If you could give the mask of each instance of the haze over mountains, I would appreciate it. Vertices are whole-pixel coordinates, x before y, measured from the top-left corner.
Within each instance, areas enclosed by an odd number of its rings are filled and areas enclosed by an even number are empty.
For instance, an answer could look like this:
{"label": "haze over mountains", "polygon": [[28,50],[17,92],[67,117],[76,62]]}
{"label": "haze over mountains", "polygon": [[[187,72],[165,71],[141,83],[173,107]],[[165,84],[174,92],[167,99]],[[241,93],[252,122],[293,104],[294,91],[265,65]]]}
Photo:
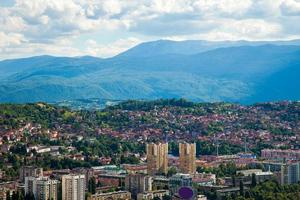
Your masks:
{"label": "haze over mountains", "polygon": [[146,99],[169,98],[185,98],[195,101],[211,102],[216,101],[224,101],[246,103],[252,103],[266,101],[291,100],[300,100],[300,40],[268,42],[254,42],[244,41],[230,42],[186,41],[178,42],[162,40],[141,44],[112,58],[104,59],[87,56],[71,58],[65,57],[42,56],[20,59],[0,61],[0,102],[33,102],[40,101],[51,102],[64,100],[98,98],[117,99]]}

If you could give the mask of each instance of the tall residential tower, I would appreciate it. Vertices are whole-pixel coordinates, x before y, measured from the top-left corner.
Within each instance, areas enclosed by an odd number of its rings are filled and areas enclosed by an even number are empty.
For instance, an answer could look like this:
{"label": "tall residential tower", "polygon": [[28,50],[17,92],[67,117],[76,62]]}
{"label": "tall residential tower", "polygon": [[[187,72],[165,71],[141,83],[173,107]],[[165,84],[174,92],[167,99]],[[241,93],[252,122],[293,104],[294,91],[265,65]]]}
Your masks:
{"label": "tall residential tower", "polygon": [[57,197],[58,191],[58,181],[56,180],[51,180],[50,178],[46,177],[25,177],[25,194],[32,193],[34,196],[36,200],[49,200],[49,199],[53,200],[57,200],[59,198]]}
{"label": "tall residential tower", "polygon": [[196,163],[195,165],[196,157],[196,144],[194,143],[180,143],[179,146],[179,169],[181,173],[190,174],[194,174],[196,171]]}
{"label": "tall residential tower", "polygon": [[157,144],[153,143],[149,143],[151,144],[147,144],[147,171],[149,175],[162,174],[167,174],[168,166],[168,143],[159,143]]}
{"label": "tall residential tower", "polygon": [[72,174],[68,175],[63,175],[62,178],[62,200],[84,200],[85,198],[85,175],[81,175]]}

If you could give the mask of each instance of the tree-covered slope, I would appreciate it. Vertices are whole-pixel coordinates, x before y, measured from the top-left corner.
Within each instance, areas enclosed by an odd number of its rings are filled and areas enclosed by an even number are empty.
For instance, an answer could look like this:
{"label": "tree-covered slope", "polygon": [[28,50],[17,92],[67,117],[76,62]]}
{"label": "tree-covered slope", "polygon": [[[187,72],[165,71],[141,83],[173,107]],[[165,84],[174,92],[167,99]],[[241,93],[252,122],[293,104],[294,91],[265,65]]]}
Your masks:
{"label": "tree-covered slope", "polygon": [[[151,46],[143,47],[138,56],[136,52],[121,55],[107,59],[102,59],[91,57],[81,57],[71,58],[44,56],[4,61],[0,62],[0,102],[29,102],[44,101],[48,102],[77,99],[99,98],[118,99],[146,99],[169,98],[185,98],[195,101],[223,101],[249,103],[264,101],[286,100],[290,99],[295,100],[300,99],[300,94],[297,89],[300,84],[298,77],[300,64],[300,46],[290,45],[254,45],[219,48],[199,53],[189,55],[180,53],[180,49],[167,54],[168,47],[161,53],[156,54]],[[183,50],[194,43],[190,41],[187,45],[181,44]],[[157,42],[158,46],[163,42]],[[140,56],[144,50],[144,56]]]}

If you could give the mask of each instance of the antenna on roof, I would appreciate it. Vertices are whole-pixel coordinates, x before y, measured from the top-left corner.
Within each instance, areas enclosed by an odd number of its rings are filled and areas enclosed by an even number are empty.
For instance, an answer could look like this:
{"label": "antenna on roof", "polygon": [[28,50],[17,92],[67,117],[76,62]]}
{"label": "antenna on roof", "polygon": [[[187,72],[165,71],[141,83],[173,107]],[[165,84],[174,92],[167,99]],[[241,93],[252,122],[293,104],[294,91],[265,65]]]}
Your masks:
{"label": "antenna on roof", "polygon": [[219,144],[218,137],[217,139],[214,133],[214,140],[216,144],[216,153],[218,157],[219,155]]}
{"label": "antenna on roof", "polygon": [[168,143],[168,134],[166,130],[164,134],[165,134],[164,137],[165,135],[164,141],[165,139],[165,143]]}
{"label": "antenna on roof", "polygon": [[217,156],[219,156],[219,142],[217,137]]}
{"label": "antenna on roof", "polygon": [[247,153],[247,144],[246,135],[244,138],[244,153]]}

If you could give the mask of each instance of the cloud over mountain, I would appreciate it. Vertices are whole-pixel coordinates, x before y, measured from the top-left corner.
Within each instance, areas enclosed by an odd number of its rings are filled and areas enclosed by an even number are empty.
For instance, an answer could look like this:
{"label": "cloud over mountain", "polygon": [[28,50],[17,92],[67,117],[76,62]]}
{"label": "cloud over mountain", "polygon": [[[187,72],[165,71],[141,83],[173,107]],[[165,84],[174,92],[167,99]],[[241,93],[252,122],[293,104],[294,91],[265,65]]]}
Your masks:
{"label": "cloud over mountain", "polygon": [[[65,55],[81,55],[88,54],[92,48],[103,50],[95,51],[97,56],[111,56],[135,45],[133,41],[146,41],[161,38],[173,38],[181,40],[189,39],[224,40],[268,40],[300,38],[300,31],[295,24],[300,21],[300,2],[296,0],[242,0],[154,0],[150,1],[146,0],[133,1],[129,0],[65,0],[61,1],[55,0],[4,0],[0,5],[0,47],[1,59],[12,57],[46,54]],[[88,40],[96,41],[91,44]],[[117,41],[127,41],[121,43]]]}

